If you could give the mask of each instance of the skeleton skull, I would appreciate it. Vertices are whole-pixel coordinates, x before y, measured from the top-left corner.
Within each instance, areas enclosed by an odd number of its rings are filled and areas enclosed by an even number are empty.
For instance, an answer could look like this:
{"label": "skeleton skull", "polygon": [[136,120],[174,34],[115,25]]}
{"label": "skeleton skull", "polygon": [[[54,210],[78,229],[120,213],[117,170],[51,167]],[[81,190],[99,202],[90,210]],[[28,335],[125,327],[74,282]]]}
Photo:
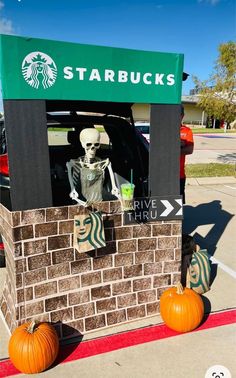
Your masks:
{"label": "skeleton skull", "polygon": [[[102,188],[101,188],[98,180],[93,181],[90,177],[97,177],[101,182],[100,177],[102,180],[102,186],[105,175],[104,172],[107,167],[109,172],[112,188],[111,193],[120,199],[120,193],[116,185],[115,178],[109,158],[103,160],[99,157],[95,157],[97,149],[100,147],[100,132],[94,128],[86,128],[80,132],[80,142],[85,151],[85,156],[78,157],[78,159],[72,159],[68,162],[66,164],[68,171],[68,176],[71,189],[70,197],[81,205],[86,207],[94,203],[102,201]],[[78,198],[81,193],[86,200],[86,202]],[[81,180],[78,186],[80,189],[80,193],[77,192],[77,184],[79,179]],[[96,188],[92,187],[92,190],[88,191],[88,188],[92,186],[87,184],[96,185]],[[80,174],[83,170],[86,174]]]}
{"label": "skeleton skull", "polygon": [[80,134],[80,141],[82,145],[82,146],[85,150],[85,154],[88,160],[92,159],[95,157],[97,149],[100,147],[100,132],[97,130],[93,128],[85,128],[87,129],[83,129]]}

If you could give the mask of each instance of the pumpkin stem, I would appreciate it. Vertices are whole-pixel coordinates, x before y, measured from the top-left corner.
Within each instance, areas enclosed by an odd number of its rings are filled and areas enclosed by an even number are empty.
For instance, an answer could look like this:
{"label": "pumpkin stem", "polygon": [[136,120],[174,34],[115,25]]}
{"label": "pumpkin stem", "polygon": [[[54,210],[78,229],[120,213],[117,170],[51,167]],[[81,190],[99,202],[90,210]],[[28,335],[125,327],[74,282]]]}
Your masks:
{"label": "pumpkin stem", "polygon": [[29,327],[27,328],[27,332],[31,334],[34,332],[34,329],[38,322],[36,320],[32,320],[30,323]]}
{"label": "pumpkin stem", "polygon": [[184,291],[182,290],[184,290],[182,285],[181,282],[178,282],[176,286],[177,288],[177,294],[183,294]]}

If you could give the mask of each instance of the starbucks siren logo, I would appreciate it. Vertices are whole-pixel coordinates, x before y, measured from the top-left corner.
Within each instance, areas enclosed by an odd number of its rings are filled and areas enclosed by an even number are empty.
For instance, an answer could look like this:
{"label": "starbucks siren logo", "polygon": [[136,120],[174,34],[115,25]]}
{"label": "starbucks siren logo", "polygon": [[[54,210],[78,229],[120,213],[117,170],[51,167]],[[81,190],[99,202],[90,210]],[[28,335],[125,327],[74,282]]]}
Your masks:
{"label": "starbucks siren logo", "polygon": [[41,85],[45,89],[49,88],[55,83],[57,75],[57,68],[54,62],[51,57],[44,53],[40,52],[32,52],[26,56],[23,60],[22,65],[22,71],[24,78],[29,85],[36,89],[38,89]]}

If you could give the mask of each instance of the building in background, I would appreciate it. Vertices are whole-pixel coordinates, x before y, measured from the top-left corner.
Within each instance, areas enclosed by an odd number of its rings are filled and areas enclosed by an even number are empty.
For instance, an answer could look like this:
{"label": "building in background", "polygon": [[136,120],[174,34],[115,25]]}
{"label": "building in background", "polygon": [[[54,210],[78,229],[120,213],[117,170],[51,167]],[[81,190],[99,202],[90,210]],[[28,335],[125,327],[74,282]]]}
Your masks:
{"label": "building in background", "polygon": [[[182,102],[184,106],[185,110],[185,112],[184,123],[187,124],[199,126],[206,126],[207,116],[207,114],[197,106],[199,95],[194,94],[192,95],[183,95],[182,98]],[[135,122],[136,121],[149,121],[150,115],[150,105],[148,104],[134,104],[132,108]]]}

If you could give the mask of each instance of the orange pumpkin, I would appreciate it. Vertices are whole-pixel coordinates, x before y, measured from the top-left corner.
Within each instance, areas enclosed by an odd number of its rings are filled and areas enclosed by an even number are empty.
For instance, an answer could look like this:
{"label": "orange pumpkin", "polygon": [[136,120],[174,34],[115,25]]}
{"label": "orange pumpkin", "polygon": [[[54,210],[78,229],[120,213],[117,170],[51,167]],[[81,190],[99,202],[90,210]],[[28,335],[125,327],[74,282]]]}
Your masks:
{"label": "orange pumpkin", "polygon": [[57,356],[59,348],[59,342],[57,334],[54,328],[49,323],[40,323],[36,324],[36,322],[32,321],[19,326],[13,333],[10,339],[8,348],[11,361],[17,369],[26,374],[30,374],[39,373],[47,369],[55,360]]}
{"label": "orange pumpkin", "polygon": [[196,328],[201,322],[203,318],[204,312],[204,305],[201,296],[191,289],[182,287],[181,283],[178,283],[177,287],[170,288],[163,292],[160,298],[160,312],[163,320],[168,327],[176,331],[181,332],[187,332],[192,330]]}

